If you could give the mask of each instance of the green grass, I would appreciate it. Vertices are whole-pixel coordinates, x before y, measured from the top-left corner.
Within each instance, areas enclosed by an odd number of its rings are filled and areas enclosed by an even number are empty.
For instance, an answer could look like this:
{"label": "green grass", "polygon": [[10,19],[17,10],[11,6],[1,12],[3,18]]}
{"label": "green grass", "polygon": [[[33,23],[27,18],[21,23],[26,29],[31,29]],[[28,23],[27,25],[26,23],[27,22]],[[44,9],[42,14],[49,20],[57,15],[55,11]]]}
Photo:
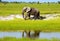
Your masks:
{"label": "green grass", "polygon": [[[11,30],[9,31],[14,30],[12,31],[21,30],[35,30],[48,31],[60,31],[60,21],[59,23],[60,19],[59,17],[59,19],[46,21],[42,20],[26,20],[18,19],[7,21],[1,21],[0,19],[0,31],[8,31]],[[26,6],[37,8],[41,13],[42,14],[47,14],[60,13],[60,4],[50,4],[48,7],[48,4],[32,4],[22,3],[18,4],[14,3],[8,3],[4,5],[3,3],[0,3],[0,16],[4,16],[14,14],[21,14],[22,12],[22,8]]]}
{"label": "green grass", "polygon": [[5,5],[2,3],[0,3],[0,17],[2,15],[6,16],[4,15],[16,14],[21,14],[22,12],[22,8],[26,6],[37,8],[40,12],[42,14],[49,14],[56,13],[60,13],[60,4],[50,4],[48,7],[48,4],[38,4],[34,3],[36,4],[23,3],[18,4],[16,3],[8,3]]}
{"label": "green grass", "polygon": [[0,38],[0,41],[60,41],[60,39],[52,38],[54,39],[35,39],[23,38],[18,39],[20,38],[12,38],[6,37],[4,38]]}
{"label": "green grass", "polygon": [[49,32],[54,31],[54,32],[59,31],[60,33],[60,21],[59,23],[60,19],[59,17],[58,19],[48,20],[26,20],[18,19],[7,21],[0,21],[0,31],[11,31],[24,30],[35,30],[48,31],[46,32],[51,31]]}

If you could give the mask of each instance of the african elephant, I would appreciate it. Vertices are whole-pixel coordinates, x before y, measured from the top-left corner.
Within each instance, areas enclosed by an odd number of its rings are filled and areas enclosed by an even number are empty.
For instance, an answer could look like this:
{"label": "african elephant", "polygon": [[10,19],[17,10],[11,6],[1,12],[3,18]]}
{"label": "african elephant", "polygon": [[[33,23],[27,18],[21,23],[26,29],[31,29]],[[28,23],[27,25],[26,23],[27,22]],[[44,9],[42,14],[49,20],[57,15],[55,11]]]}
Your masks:
{"label": "african elephant", "polygon": [[36,30],[32,31],[30,30],[28,31],[26,30],[22,33],[22,37],[24,37],[24,32],[26,33],[26,37],[31,38],[38,38],[41,31],[40,30]]}
{"label": "african elephant", "polygon": [[[40,17],[40,12],[35,8],[28,7],[24,7],[22,11],[22,15],[25,20],[27,17],[30,19],[30,15],[31,15],[35,16],[32,18],[37,19],[41,18]],[[23,14],[26,12],[26,15]]]}

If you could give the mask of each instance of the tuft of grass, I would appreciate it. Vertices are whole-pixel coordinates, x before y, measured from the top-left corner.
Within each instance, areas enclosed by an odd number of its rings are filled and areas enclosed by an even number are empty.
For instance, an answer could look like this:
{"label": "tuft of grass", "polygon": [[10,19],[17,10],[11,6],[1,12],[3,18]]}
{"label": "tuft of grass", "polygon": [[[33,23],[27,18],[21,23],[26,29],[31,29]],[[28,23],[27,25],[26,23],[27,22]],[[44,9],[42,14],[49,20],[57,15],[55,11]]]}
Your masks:
{"label": "tuft of grass", "polygon": [[0,38],[0,41],[60,41],[60,39],[52,38],[54,39],[36,39],[24,38],[19,38],[21,39],[17,38],[7,37],[3,38]]}

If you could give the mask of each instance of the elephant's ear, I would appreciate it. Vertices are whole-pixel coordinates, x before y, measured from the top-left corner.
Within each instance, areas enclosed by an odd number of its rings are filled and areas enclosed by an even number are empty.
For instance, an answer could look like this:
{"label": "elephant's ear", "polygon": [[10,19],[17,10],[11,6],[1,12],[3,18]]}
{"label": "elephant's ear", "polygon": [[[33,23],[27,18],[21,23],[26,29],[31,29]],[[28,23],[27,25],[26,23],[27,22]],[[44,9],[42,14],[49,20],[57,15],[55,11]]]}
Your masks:
{"label": "elephant's ear", "polygon": [[28,7],[27,8],[26,12],[28,12],[32,9],[29,7]]}

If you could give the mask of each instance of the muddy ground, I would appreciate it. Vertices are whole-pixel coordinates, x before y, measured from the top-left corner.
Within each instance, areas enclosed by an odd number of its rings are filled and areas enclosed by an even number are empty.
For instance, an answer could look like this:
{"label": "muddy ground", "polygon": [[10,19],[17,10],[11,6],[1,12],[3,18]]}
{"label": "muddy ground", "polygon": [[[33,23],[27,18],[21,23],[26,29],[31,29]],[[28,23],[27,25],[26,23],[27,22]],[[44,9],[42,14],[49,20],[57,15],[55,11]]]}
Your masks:
{"label": "muddy ground", "polygon": [[[23,19],[22,15],[19,14],[13,15],[14,14],[7,16],[3,17],[5,16],[0,16],[0,20],[6,20],[4,21],[9,20],[14,20],[16,18]],[[41,15],[41,20],[52,20],[50,19],[60,18],[60,14],[44,14],[46,15]],[[33,17],[32,15],[31,18]]]}

